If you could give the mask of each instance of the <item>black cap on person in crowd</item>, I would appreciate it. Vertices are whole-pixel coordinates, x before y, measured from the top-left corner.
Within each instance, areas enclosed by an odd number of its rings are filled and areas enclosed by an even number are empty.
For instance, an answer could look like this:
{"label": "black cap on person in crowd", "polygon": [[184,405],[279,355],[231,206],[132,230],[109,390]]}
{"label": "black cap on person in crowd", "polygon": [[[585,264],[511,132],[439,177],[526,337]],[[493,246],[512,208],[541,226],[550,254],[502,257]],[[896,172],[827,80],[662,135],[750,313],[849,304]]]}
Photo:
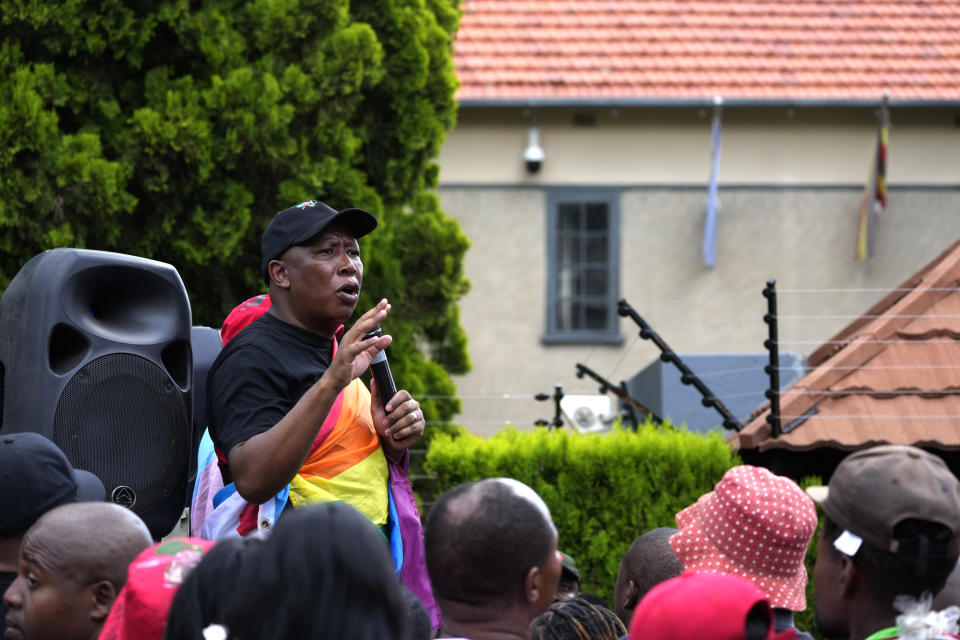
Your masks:
{"label": "black cap on person in crowd", "polygon": [[562,571],[570,575],[578,581],[580,580],[580,573],[575,560],[572,556],[564,552],[560,551],[562,566]]}
{"label": "black cap on person in crowd", "polygon": [[827,516],[841,527],[879,550],[897,553],[900,545],[893,535],[895,526],[908,518],[941,524],[951,532],[948,553],[952,556],[960,555],[960,483],[941,458],[916,447],[901,445],[881,445],[853,453],[844,459],[832,474],[828,487],[809,487],[807,492],[823,509]]}
{"label": "black cap on person in crowd", "polygon": [[280,257],[288,248],[305,242],[320,233],[325,227],[334,222],[344,224],[358,239],[376,229],[377,219],[365,209],[349,208],[338,211],[319,201],[310,200],[298,204],[276,213],[262,234],[261,249],[262,260],[261,271],[265,281],[269,284],[268,266],[271,261]]}
{"label": "black cap on person in crowd", "polygon": [[106,498],[103,484],[94,474],[73,468],[63,452],[50,440],[34,432],[0,434],[0,537],[11,537],[21,535],[43,514],[53,508],[65,503],[89,501],[102,501]]}

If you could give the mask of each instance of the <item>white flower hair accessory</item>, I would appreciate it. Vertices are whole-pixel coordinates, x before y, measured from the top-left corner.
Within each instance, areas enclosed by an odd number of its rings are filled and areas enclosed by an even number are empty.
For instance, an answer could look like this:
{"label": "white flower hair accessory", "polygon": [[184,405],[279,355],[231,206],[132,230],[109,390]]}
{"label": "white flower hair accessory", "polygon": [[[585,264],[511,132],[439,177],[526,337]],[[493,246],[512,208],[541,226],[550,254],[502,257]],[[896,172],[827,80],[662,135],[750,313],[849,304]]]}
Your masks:
{"label": "white flower hair accessory", "polygon": [[899,638],[903,640],[932,640],[945,634],[958,634],[958,618],[960,618],[960,607],[953,605],[939,612],[931,610],[933,595],[929,592],[924,592],[919,599],[906,595],[897,596],[894,601],[894,607],[903,613],[896,618],[896,623],[900,628]]}

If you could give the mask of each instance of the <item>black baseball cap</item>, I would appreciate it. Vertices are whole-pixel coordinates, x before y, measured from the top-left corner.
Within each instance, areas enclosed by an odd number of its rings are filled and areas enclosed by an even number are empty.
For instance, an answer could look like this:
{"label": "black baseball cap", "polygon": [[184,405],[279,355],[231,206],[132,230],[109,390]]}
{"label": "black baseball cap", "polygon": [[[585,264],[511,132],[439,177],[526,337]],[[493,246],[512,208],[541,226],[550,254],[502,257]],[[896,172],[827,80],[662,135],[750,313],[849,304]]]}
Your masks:
{"label": "black baseball cap", "polygon": [[375,230],[378,220],[368,211],[357,208],[349,208],[338,211],[319,201],[309,200],[298,204],[276,213],[264,231],[261,244],[261,271],[265,281],[269,283],[267,268],[271,261],[280,257],[289,247],[304,243],[318,234],[331,223],[338,222],[345,225],[357,239]]}
{"label": "black baseball cap", "polygon": [[562,571],[571,575],[578,581],[580,580],[580,573],[575,560],[572,556],[564,552],[560,551],[562,565]]}
{"label": "black baseball cap", "polygon": [[76,502],[101,501],[105,500],[105,488],[98,477],[86,471],[74,469],[62,451],[50,440],[34,432],[0,434],[0,537],[11,537],[21,535],[41,516],[51,509],[62,504]]}

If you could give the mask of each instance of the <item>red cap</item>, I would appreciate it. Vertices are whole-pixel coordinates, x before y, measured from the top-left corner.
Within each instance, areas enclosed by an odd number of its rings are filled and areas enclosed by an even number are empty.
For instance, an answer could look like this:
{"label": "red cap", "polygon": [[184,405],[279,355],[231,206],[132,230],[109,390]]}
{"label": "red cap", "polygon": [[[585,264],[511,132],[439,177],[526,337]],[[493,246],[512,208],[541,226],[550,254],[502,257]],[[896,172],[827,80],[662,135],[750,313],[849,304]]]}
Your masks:
{"label": "red cap", "polygon": [[713,640],[745,640],[747,616],[756,604],[763,603],[769,620],[768,640],[794,640],[797,634],[793,628],[779,634],[775,634],[773,612],[763,593],[750,582],[732,575],[716,573],[688,572],[661,583],[650,590],[637,607],[631,620],[629,640],[702,640],[707,637]]}
{"label": "red cap", "polygon": [[129,565],[127,582],[121,590],[105,622],[99,640],[162,640],[167,622],[167,615],[176,591],[191,570],[216,543],[196,538],[172,537],[145,549]]}
{"label": "red cap", "polygon": [[245,327],[268,311],[271,305],[271,300],[268,294],[262,294],[249,299],[235,307],[226,317],[220,330],[221,341],[224,346]]}

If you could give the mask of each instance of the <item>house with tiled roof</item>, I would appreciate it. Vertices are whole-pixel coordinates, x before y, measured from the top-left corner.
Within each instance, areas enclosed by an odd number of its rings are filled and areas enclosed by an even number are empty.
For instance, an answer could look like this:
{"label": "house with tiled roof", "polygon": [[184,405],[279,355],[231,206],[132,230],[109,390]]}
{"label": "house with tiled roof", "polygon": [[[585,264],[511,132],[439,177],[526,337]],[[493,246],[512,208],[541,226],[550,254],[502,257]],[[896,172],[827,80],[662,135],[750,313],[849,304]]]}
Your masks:
{"label": "house with tiled roof", "polygon": [[809,355],[810,372],[779,397],[779,413],[772,416],[769,404],[759,411],[744,429],[729,439],[745,461],[766,466],[786,475],[828,475],[842,456],[859,449],[886,443],[912,445],[935,451],[960,471],[960,322],[960,241],[954,244]]}
{"label": "house with tiled roof", "polygon": [[455,46],[457,71],[462,84],[458,96],[462,104],[546,101],[560,103],[573,101],[702,100],[718,95],[728,99],[792,101],[802,100],[875,102],[885,90],[897,101],[955,101],[960,87],[958,31],[960,27],[960,6],[952,1],[852,0],[638,0],[464,0],[462,25]]}
{"label": "house with tiled roof", "polygon": [[[465,265],[473,287],[461,303],[462,322],[468,334],[474,371],[457,379],[464,410],[459,422],[475,433],[491,433],[507,422],[523,427],[552,414],[552,407],[530,400],[535,392],[552,392],[557,383],[569,394],[596,394],[596,384],[575,374],[578,361],[618,384],[660,355],[616,309],[617,298],[625,298],[678,353],[762,353],[765,336],[763,286],[772,277],[780,285],[784,350],[806,354],[960,238],[960,0],[607,0],[464,0],[453,52],[460,82],[458,122],[441,150],[438,194],[447,213],[457,218],[472,243]],[[877,146],[880,104],[887,94],[890,120],[885,207],[872,226],[872,254],[865,260],[856,260],[859,212]],[[707,267],[702,256],[709,179],[717,165],[715,266]],[[718,116],[719,153],[714,153],[712,125]]]}

